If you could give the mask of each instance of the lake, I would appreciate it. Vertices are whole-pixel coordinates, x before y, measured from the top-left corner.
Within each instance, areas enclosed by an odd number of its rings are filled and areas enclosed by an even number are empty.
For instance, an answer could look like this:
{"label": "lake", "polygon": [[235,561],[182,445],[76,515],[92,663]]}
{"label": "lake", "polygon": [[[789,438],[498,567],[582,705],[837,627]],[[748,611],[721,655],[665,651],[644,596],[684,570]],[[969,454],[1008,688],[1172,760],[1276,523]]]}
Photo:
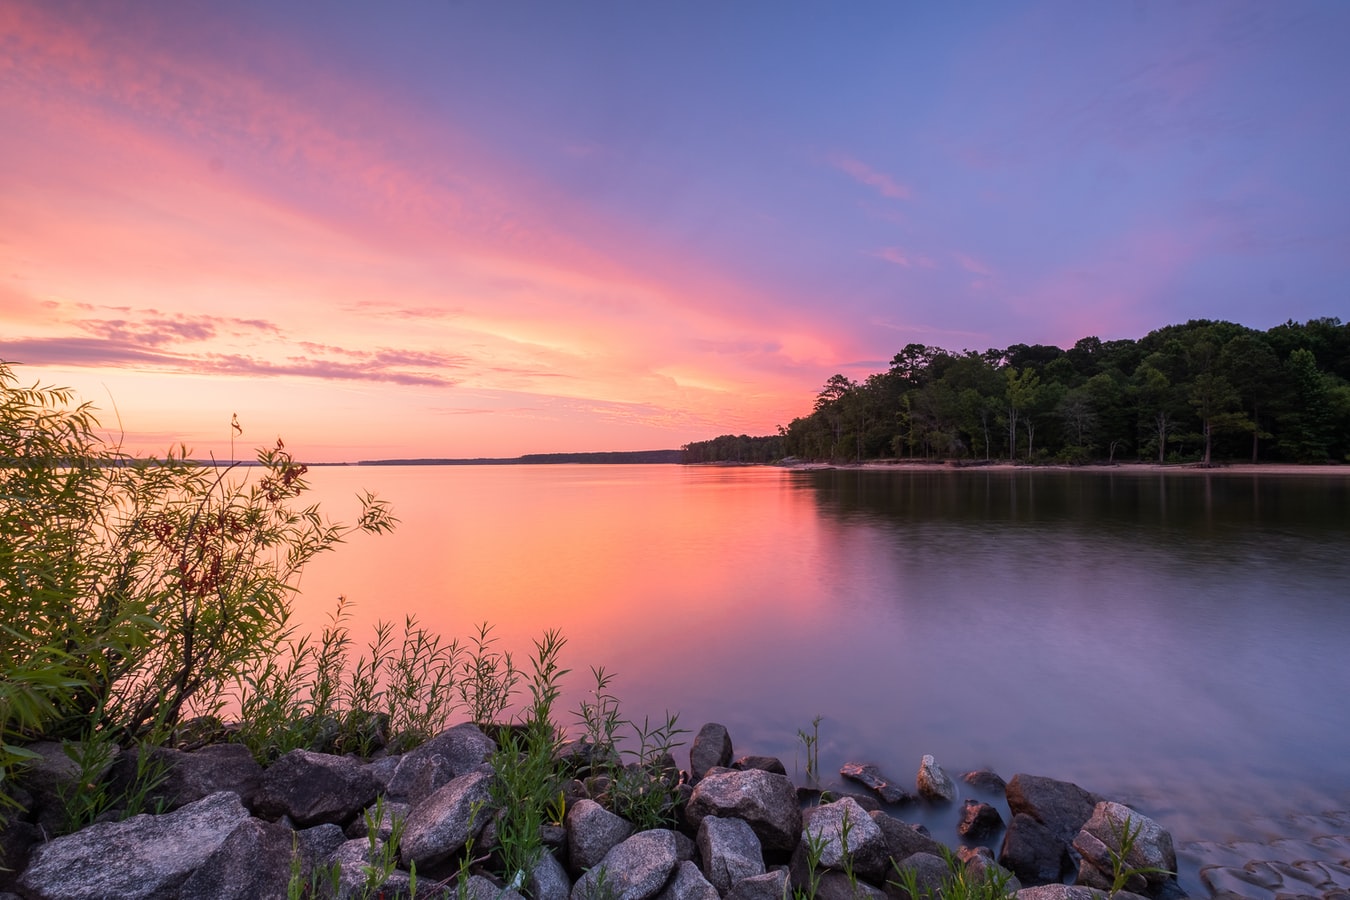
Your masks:
{"label": "lake", "polygon": [[[629,717],[660,719],[669,708],[693,731],[709,720],[728,726],[738,754],[776,754],[802,781],[806,756],[798,736],[820,714],[820,766],[827,777],[848,761],[871,762],[909,785],[924,753],[954,774],[981,767],[1067,779],[1154,816],[1180,842],[1280,838],[1285,816],[1350,807],[1350,587],[1350,477],[1213,471],[825,470],[659,466],[316,467],[310,479],[329,513],[351,520],[362,487],[390,501],[402,524],[392,536],[358,536],[306,570],[296,613],[317,628],[342,593],[353,603],[354,636],[364,641],[369,623],[411,614],[447,636],[467,637],[481,621],[493,622],[502,647],[524,657],[545,628],[559,628],[567,636],[564,723],[591,685],[589,666],[605,666]],[[953,844],[955,815],[910,807],[896,812]],[[1183,861],[1182,886],[1201,895],[1192,862]]]}

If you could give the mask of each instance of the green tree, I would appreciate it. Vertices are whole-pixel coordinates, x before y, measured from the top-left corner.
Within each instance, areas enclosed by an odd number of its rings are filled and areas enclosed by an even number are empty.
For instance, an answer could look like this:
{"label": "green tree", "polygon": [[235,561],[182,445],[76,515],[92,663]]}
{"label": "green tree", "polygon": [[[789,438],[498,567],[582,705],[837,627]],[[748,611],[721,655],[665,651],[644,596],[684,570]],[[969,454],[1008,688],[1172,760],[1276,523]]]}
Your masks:
{"label": "green tree", "polygon": [[1305,349],[1296,349],[1291,353],[1286,365],[1291,385],[1291,408],[1283,415],[1284,443],[1285,450],[1299,462],[1316,463],[1327,461],[1331,432],[1332,391],[1327,379],[1318,368],[1313,351]]}

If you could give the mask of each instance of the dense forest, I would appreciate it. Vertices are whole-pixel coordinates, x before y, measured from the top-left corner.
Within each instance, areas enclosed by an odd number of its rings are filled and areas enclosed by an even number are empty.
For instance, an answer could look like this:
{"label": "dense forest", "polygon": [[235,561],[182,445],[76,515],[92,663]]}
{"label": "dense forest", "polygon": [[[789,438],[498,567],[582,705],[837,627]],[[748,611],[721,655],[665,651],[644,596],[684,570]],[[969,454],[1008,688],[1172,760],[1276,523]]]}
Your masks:
{"label": "dense forest", "polygon": [[1066,351],[1056,346],[1015,344],[1004,349],[952,351],[911,342],[892,358],[889,369],[857,382],[841,374],[830,377],[816,397],[812,411],[767,437],[726,435],[684,446],[684,461],[763,463],[787,458],[858,462],[882,458],[1073,463],[1144,461],[1213,464],[1230,461],[1324,463],[1350,460],[1350,327],[1336,318],[1290,321],[1263,332],[1225,321],[1196,320],[1155,330],[1138,340],[1081,339]]}

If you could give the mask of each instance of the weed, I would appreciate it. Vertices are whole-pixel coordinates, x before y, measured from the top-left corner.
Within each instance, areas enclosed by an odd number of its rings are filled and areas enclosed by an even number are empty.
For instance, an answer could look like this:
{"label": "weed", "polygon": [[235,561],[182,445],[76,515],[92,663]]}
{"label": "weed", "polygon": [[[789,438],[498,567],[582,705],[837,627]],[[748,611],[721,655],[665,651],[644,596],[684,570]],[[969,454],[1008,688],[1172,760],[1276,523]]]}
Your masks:
{"label": "weed", "polygon": [[1108,894],[1113,897],[1128,887],[1143,888],[1148,875],[1161,875],[1168,876],[1175,873],[1160,867],[1131,867],[1127,861],[1142,830],[1143,822],[1133,822],[1132,817],[1127,816],[1120,824],[1111,818],[1111,826],[1116,846],[1107,848],[1112,864],[1112,884]]}
{"label": "weed", "polygon": [[935,890],[930,887],[919,889],[916,869],[902,867],[900,863],[892,859],[892,865],[896,872],[898,880],[888,881],[889,885],[900,888],[909,900],[1005,900],[1015,896],[1009,887],[1012,877],[1011,873],[998,867],[987,867],[978,878],[948,849],[943,846],[942,851],[948,870],[940,886]]}
{"label": "weed", "polygon": [[492,725],[506,709],[520,677],[510,654],[496,649],[496,637],[491,634],[492,626],[485,622],[478,626],[477,634],[470,639],[469,659],[464,662],[458,689],[472,721],[482,727]]}
{"label": "weed", "polygon": [[819,833],[811,833],[808,828],[804,836],[804,840],[807,868],[807,885],[805,889],[799,887],[793,891],[793,900],[815,900],[819,892],[822,875],[820,862],[828,843],[825,837]]}
{"label": "weed", "polygon": [[812,721],[810,734],[802,729],[798,730],[797,735],[805,750],[805,761],[808,786],[815,786],[819,784],[819,726],[823,717],[817,714]]}

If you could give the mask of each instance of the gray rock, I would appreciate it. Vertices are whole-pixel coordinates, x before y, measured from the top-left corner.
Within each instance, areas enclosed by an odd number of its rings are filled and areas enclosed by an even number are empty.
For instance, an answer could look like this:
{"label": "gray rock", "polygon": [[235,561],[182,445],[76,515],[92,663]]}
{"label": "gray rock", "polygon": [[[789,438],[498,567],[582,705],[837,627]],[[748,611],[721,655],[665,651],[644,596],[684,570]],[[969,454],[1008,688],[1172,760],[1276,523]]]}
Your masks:
{"label": "gray rock", "polygon": [[416,757],[439,755],[449,763],[454,778],[474,771],[484,763],[489,761],[497,749],[497,743],[473,723],[461,723],[447,729],[404,755]]}
{"label": "gray rock", "polygon": [[[1099,890],[1079,885],[1067,885],[1057,883],[1024,888],[1016,892],[1016,900],[1107,900],[1108,894]],[[1122,894],[1117,895],[1113,900],[1123,900],[1130,895]]]}
{"label": "gray rock", "polygon": [[11,819],[0,827],[0,891],[5,891],[14,886],[18,876],[28,866],[31,850],[43,840],[43,833],[36,824]]}
{"label": "gray rock", "polygon": [[300,749],[285,754],[264,772],[254,802],[255,812],[264,818],[276,819],[286,815],[302,828],[328,822],[344,826],[375,800],[379,788],[375,780],[358,760]]}
{"label": "gray rock", "polygon": [[578,877],[587,870],[597,866],[612,849],[634,832],[633,824],[606,809],[594,800],[583,799],[578,801],[567,811],[565,823],[569,853],[569,867],[574,877]]}
{"label": "gray rock", "polygon": [[719,900],[720,895],[717,890],[704,876],[699,867],[689,860],[685,860],[678,863],[672,876],[660,893],[656,895],[655,900]]}
{"label": "gray rock", "polygon": [[890,866],[887,840],[880,826],[853,798],[847,797],[809,810],[803,815],[804,823],[801,839],[803,843],[813,840],[823,841],[819,862],[824,868],[846,871],[849,865],[858,877],[875,882],[883,881]]}
{"label": "gray rock", "polygon": [[[215,852],[186,879],[177,896],[179,900],[252,900],[265,897],[285,897],[291,874],[292,857],[297,853],[295,832],[284,825],[248,818],[239,823]],[[307,875],[309,870],[302,865],[302,871]]]}
{"label": "gray rock", "polygon": [[1014,873],[1024,885],[1031,886],[1059,882],[1069,865],[1068,846],[1051,829],[1026,813],[1016,813],[1006,831],[998,859],[1000,864]]}
{"label": "gray rock", "polygon": [[[346,838],[367,838],[372,824],[376,826],[376,835],[380,840],[387,841],[392,834],[396,820],[406,820],[411,811],[411,805],[396,801],[377,802],[366,809],[362,814],[356,817],[344,831]],[[376,814],[380,815],[377,822]]]}
{"label": "gray rock", "polygon": [[572,883],[563,866],[552,852],[544,852],[531,872],[526,884],[527,894],[533,900],[569,900]]}
{"label": "gray rock", "polygon": [[998,864],[989,848],[982,846],[976,847],[961,847],[957,849],[956,856],[964,865],[968,883],[976,884],[995,879],[1003,880],[1006,893],[1014,893],[1022,888],[1021,883],[1013,873]]}
{"label": "gray rock", "polygon": [[776,757],[756,755],[747,755],[737,759],[731,764],[731,768],[738,770],[758,769],[781,775],[787,775],[786,770],[783,762]]}
{"label": "gray rock", "polygon": [[967,799],[964,804],[957,830],[961,836],[974,841],[983,840],[1001,831],[1004,826],[1003,818],[996,808],[988,804],[971,799]]}
{"label": "gray rock", "polygon": [[940,856],[943,846],[917,827],[882,812],[869,813],[872,819],[880,828],[885,839],[888,856],[896,860],[902,860],[916,853],[927,853]]}
{"label": "gray rock", "polygon": [[663,889],[677,865],[675,833],[664,829],[654,829],[633,835],[612,848],[599,863],[584,874],[574,885],[570,897],[574,900],[648,900]]}
{"label": "gray rock", "polygon": [[362,900],[371,894],[369,889],[373,887],[375,896],[393,896],[406,895],[409,887],[409,873],[398,870],[389,871],[389,875],[374,886],[369,884],[374,865],[383,849],[383,842],[377,838],[373,842],[368,838],[350,839],[341,845],[330,855],[328,862],[338,867],[338,887],[335,900]]}
{"label": "gray rock", "polygon": [[484,772],[473,772],[455,778],[412,809],[407,818],[400,847],[400,859],[405,867],[415,862],[421,869],[462,850],[472,836],[476,835],[493,816],[494,811],[491,807],[490,786],[493,776]]}
{"label": "gray rock", "polygon": [[702,871],[708,882],[721,894],[726,894],[734,884],[742,879],[764,874],[765,868],[760,841],[749,824],[739,819],[708,816],[700,822],[696,844],[702,863]]}
{"label": "gray rock", "polygon": [[925,897],[939,897],[944,883],[951,877],[951,871],[945,859],[941,856],[928,853],[916,853],[904,859],[897,864],[900,872],[913,873],[916,882],[917,896],[911,896],[901,883],[899,872],[895,876],[892,883],[888,885],[889,896],[918,900]]}
{"label": "gray rock", "polygon": [[1072,783],[1039,776],[1016,774],[1007,784],[1006,795],[1011,815],[1026,814],[1044,825],[1066,844],[1072,841],[1084,824],[1092,815],[1096,805],[1102,798]]}
{"label": "gray rock", "polygon": [[246,806],[252,807],[264,771],[243,744],[212,744],[191,752],[185,752],[165,747],[151,748],[123,754],[117,761],[110,776],[115,792],[133,789],[139,774],[162,774],[162,780],[147,792],[147,806],[162,805],[163,811],[170,811],[219,791],[230,791],[238,794]]}
{"label": "gray rock", "polygon": [[[102,780],[111,770],[120,752],[116,745],[108,743],[96,743],[41,741],[26,745],[24,749],[37,755],[35,759],[26,762],[18,778],[19,786],[30,794],[30,812],[35,813],[37,824],[47,833],[59,830],[63,823],[65,805],[61,798],[80,788],[80,783],[85,777],[96,782]],[[81,763],[75,758],[85,753],[89,756],[83,761],[90,771],[81,773]],[[103,758],[94,758],[101,753]]]}
{"label": "gray rock", "polygon": [[957,793],[955,784],[947,774],[936,762],[932,755],[923,755],[916,779],[916,785],[919,795],[930,802],[951,803],[955,801]]}
{"label": "gray rock", "polygon": [[34,849],[30,863],[18,882],[25,895],[36,900],[85,900],[92,897],[114,897],[124,900],[173,898],[186,879],[222,846],[232,831],[249,816],[237,795],[223,791],[161,816],[139,815],[118,823],[97,824]]}
{"label": "gray rock", "polygon": [[398,765],[402,762],[402,756],[396,755],[384,756],[371,760],[365,767],[368,773],[373,777],[382,793],[388,793],[388,786],[397,770]]}
{"label": "gray rock", "polygon": [[760,770],[745,770],[713,769],[695,786],[686,807],[686,819],[691,827],[697,828],[705,816],[743,819],[750,825],[759,839],[766,854],[778,854],[786,857],[796,847],[801,831],[801,814],[794,785],[787,777]]}
{"label": "gray rock", "polygon": [[733,750],[731,738],[726,728],[718,723],[707,723],[699,730],[692,743],[690,753],[690,775],[693,783],[697,783],[711,768],[728,766],[731,762]]}
{"label": "gray rock", "polygon": [[726,900],[782,900],[787,894],[789,884],[787,871],[775,870],[762,875],[744,879],[736,883],[725,896]]}
{"label": "gray rock", "polygon": [[323,861],[348,839],[341,828],[331,822],[296,831],[297,847],[303,858],[311,865]]}
{"label": "gray rock", "polygon": [[418,754],[414,752],[400,757],[391,776],[386,783],[385,794],[389,798],[412,805],[420,803],[455,777],[452,764],[445,756],[435,753]]}
{"label": "gray rock", "polygon": [[840,775],[862,785],[875,792],[883,802],[890,804],[898,804],[911,802],[916,798],[892,779],[883,775],[876,765],[855,763],[846,763],[840,770]]}
{"label": "gray rock", "polygon": [[[491,880],[480,875],[473,875],[467,880],[465,900],[526,900],[521,894],[513,889],[500,887]],[[449,893],[447,897],[457,897],[455,893]]]}
{"label": "gray rock", "polygon": [[1122,853],[1122,842],[1129,834],[1134,836],[1133,843],[1123,860],[1125,869],[1154,870],[1132,876],[1125,884],[1125,888],[1133,892],[1153,896],[1161,892],[1167,881],[1174,880],[1177,869],[1177,859],[1171,835],[1153,820],[1121,804],[1105,801],[1097,804],[1092,815],[1071,844],[1080,855],[1079,881],[1089,886],[1111,889],[1113,879],[1113,858]]}

